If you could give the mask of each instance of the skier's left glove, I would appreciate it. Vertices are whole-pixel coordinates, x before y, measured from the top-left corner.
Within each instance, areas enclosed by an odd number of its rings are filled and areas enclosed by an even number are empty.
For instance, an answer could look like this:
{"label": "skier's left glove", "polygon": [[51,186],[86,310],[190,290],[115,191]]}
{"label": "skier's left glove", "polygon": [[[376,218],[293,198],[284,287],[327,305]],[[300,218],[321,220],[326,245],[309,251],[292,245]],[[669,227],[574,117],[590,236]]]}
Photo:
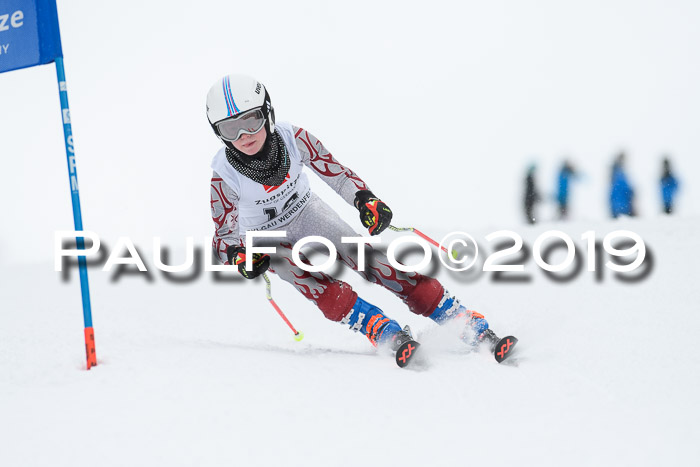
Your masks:
{"label": "skier's left glove", "polygon": [[245,247],[239,246],[229,246],[226,252],[229,264],[238,266],[239,273],[247,279],[253,279],[266,272],[270,265],[270,255],[259,253],[253,253],[253,269],[250,271],[246,270],[246,254]]}
{"label": "skier's left glove", "polygon": [[392,218],[392,211],[386,204],[374,196],[372,192],[368,190],[361,190],[356,193],[354,203],[355,207],[359,210],[361,223],[369,230],[370,235],[378,235],[390,225]]}

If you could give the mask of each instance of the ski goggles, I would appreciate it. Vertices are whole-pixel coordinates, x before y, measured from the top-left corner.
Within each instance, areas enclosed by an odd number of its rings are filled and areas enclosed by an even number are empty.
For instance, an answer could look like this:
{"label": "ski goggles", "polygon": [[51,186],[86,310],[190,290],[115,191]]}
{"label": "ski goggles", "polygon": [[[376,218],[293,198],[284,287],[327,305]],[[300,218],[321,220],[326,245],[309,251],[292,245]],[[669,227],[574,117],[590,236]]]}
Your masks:
{"label": "ski goggles", "polygon": [[257,134],[264,126],[266,120],[261,109],[256,108],[219,122],[215,124],[217,130],[222,138],[228,141],[233,142],[237,140],[244,134]]}

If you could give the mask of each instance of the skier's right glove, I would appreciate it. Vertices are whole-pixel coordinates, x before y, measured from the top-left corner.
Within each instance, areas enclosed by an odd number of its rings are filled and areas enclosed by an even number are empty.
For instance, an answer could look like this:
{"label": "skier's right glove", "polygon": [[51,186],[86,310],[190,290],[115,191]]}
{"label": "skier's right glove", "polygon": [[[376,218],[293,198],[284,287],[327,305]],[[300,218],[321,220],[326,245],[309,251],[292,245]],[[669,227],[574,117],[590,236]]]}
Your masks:
{"label": "skier's right glove", "polygon": [[391,209],[383,202],[374,196],[372,192],[368,190],[361,190],[356,193],[354,203],[355,207],[359,210],[361,223],[368,229],[370,235],[377,235],[389,227],[393,215]]}
{"label": "skier's right glove", "polygon": [[239,273],[247,279],[253,279],[266,272],[270,265],[270,255],[259,253],[253,253],[253,270],[246,270],[246,252],[245,247],[239,246],[229,246],[226,252],[229,264],[238,266]]}

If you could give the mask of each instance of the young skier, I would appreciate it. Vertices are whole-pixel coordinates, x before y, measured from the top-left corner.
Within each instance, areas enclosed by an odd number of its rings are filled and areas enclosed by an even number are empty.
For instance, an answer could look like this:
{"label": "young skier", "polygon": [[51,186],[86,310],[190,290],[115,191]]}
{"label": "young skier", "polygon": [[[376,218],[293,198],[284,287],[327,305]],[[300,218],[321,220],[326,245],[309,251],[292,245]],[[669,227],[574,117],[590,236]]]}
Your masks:
{"label": "young skier", "polygon": [[[464,321],[463,339],[473,346],[487,338],[493,340],[495,336],[482,315],[466,309],[435,279],[416,273],[404,273],[393,268],[384,255],[374,249],[366,258],[365,271],[358,271],[358,245],[341,243],[341,237],[355,237],[356,233],[335,211],[310,190],[305,168],[311,169],[342,198],[358,210],[360,219],[371,235],[378,235],[389,226],[392,218],[392,210],[373,193],[358,175],[338,162],[319,140],[302,128],[276,121],[268,92],[260,82],[245,75],[229,75],[217,81],[207,94],[207,117],[215,133],[225,145],[214,156],[211,165],[214,171],[211,181],[211,211],[216,227],[212,248],[222,263],[236,265],[243,276],[251,280],[269,270],[291,284],[318,307],[327,319],[347,325],[354,331],[363,333],[373,345],[388,345],[394,350],[411,339],[410,331],[388,317],[382,310],[359,297],[351,286],[324,273],[303,271],[292,259],[292,244],[307,236],[315,235],[327,238],[336,246],[339,260],[369,281],[381,285],[399,297],[413,313],[427,317],[440,324],[453,320]],[[255,246],[275,246],[276,250],[274,261],[266,254],[253,254],[253,270],[245,270],[246,247],[245,234],[247,230],[286,231],[286,238],[256,239]]]}

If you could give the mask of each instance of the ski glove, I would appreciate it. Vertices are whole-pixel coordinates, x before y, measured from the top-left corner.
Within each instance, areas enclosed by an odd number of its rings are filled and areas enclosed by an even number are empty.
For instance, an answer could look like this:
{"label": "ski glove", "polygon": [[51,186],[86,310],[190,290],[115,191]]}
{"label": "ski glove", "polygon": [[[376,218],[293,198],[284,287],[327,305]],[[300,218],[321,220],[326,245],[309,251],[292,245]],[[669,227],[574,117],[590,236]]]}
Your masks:
{"label": "ski glove", "polygon": [[226,252],[229,264],[238,266],[239,273],[247,279],[253,279],[266,272],[270,265],[270,257],[268,254],[256,253],[253,254],[253,269],[250,271],[245,269],[246,267],[246,251],[245,247],[239,246],[229,246]]}
{"label": "ski glove", "polygon": [[392,218],[392,211],[386,204],[374,196],[372,192],[368,190],[361,190],[356,193],[354,203],[355,207],[359,210],[361,223],[369,230],[370,235],[378,235],[390,225]]}

